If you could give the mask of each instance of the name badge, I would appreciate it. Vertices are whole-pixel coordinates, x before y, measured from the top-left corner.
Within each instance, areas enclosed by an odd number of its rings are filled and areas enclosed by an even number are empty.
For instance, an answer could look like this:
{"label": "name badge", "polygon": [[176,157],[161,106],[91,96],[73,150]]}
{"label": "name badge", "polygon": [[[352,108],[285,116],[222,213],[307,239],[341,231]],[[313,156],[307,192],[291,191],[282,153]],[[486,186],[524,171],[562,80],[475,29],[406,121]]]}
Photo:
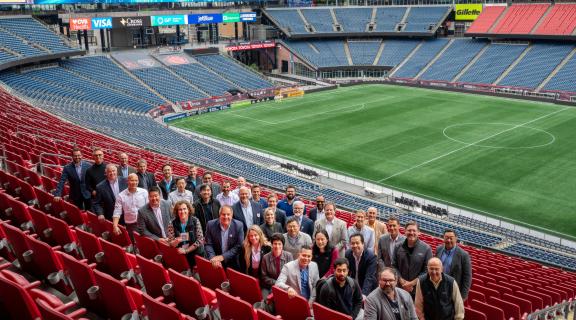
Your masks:
{"label": "name badge", "polygon": [[187,233],[183,233],[181,234],[180,235],[181,241],[188,241],[189,239],[189,234]]}

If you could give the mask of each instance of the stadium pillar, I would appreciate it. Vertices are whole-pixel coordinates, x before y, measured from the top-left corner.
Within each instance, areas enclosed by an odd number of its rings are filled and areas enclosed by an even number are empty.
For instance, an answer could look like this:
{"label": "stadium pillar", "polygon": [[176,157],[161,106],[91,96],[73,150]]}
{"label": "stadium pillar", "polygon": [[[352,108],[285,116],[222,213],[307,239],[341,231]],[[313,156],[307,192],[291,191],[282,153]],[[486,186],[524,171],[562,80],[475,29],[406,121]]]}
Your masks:
{"label": "stadium pillar", "polygon": [[100,29],[100,34],[101,46],[102,52],[105,52],[106,50],[106,44],[105,33],[105,29]]}
{"label": "stadium pillar", "polygon": [[181,42],[180,38],[181,34],[180,27],[178,24],[176,27],[176,38],[177,44],[180,44],[180,40]]}
{"label": "stadium pillar", "polygon": [[235,21],[234,26],[235,40],[238,41],[238,22],[236,22]]}
{"label": "stadium pillar", "polygon": [[81,32],[77,32],[77,35],[78,43],[81,47],[82,44],[82,41]]}
{"label": "stadium pillar", "polygon": [[86,51],[89,51],[88,37],[88,33],[86,29],[85,31],[84,29],[83,34],[85,47]]}

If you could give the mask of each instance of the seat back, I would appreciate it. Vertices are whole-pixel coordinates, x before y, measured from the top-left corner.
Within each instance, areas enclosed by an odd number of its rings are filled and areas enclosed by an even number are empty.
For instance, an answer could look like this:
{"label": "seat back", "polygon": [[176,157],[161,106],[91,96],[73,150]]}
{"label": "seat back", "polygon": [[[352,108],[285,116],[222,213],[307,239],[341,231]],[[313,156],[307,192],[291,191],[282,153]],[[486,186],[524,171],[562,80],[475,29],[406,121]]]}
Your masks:
{"label": "seat back", "polygon": [[0,197],[3,197],[7,204],[10,209],[9,211],[6,211],[5,216],[7,216],[7,219],[11,220],[12,224],[21,228],[28,229],[32,226],[32,219],[28,210],[28,206],[22,202],[15,199],[6,194],[1,194],[0,192]]}
{"label": "seat back", "polygon": [[158,263],[141,256],[142,255],[136,255],[137,263],[140,268],[140,273],[143,279],[144,284],[147,294],[154,298],[158,297],[163,296],[162,288],[165,284],[170,283],[170,279],[167,272],[162,265]]}
{"label": "seat back", "polygon": [[93,213],[88,211],[86,214],[87,226],[87,230],[88,230],[97,237],[101,236],[103,232],[107,231],[106,227],[107,227],[106,223],[104,221],[100,221],[97,215]]}
{"label": "seat back", "polygon": [[20,262],[22,269],[26,270],[30,264],[23,259],[23,254],[30,249],[27,238],[26,234],[21,230],[7,223],[1,223],[0,225],[3,229],[4,233],[6,236],[7,241],[10,245],[16,258]]}
{"label": "seat back", "polygon": [[485,316],[486,314],[487,319],[494,320],[505,320],[505,315],[503,310],[492,305],[474,300],[473,299],[470,303],[470,304],[473,309],[483,313]]}
{"label": "seat back", "polygon": [[224,269],[222,267],[214,268],[209,260],[206,259],[199,256],[195,256],[196,263],[197,269],[199,275],[203,286],[207,287],[213,290],[220,289],[222,282],[226,281],[227,279]]}
{"label": "seat back", "polygon": [[514,296],[523,299],[530,301],[532,308],[531,312],[536,310],[541,309],[544,307],[544,303],[542,299],[542,298],[523,292],[519,291],[514,293]]}
{"label": "seat back", "polygon": [[160,253],[157,245],[156,241],[150,238],[143,236],[136,232],[133,233],[135,239],[136,247],[138,250],[138,254],[148,259],[153,259]]}
{"label": "seat back", "polygon": [[207,300],[204,294],[201,284],[195,279],[178,272],[173,269],[169,269],[169,275],[173,285],[173,300],[176,304],[179,310],[186,314],[191,315],[195,314],[196,309],[208,305],[210,301]]}
{"label": "seat back", "polygon": [[87,232],[79,228],[76,228],[76,236],[82,253],[84,258],[88,260],[89,263],[96,263],[95,255],[98,253],[103,251],[101,246],[100,241],[95,235]]}
{"label": "seat back", "polygon": [[35,299],[35,300],[43,319],[44,320],[73,320],[82,315],[87,311],[84,309],[79,309],[69,314],[65,314],[63,310],[61,311],[57,310],[53,308],[43,300],[39,298]]}
{"label": "seat back", "polygon": [[216,294],[218,302],[219,309],[222,320],[231,320],[235,319],[252,320],[256,320],[257,318],[256,313],[252,306],[248,303],[225,292],[219,289],[216,289]]}
{"label": "seat back", "polygon": [[117,279],[121,279],[121,276],[124,272],[132,270],[132,267],[129,261],[124,249],[118,245],[107,241],[100,238],[100,243],[102,247],[102,251],[104,252],[104,258],[101,264],[98,265],[99,269],[102,265],[102,267],[106,272],[112,276]]}
{"label": "seat back", "polygon": [[258,320],[278,320],[283,319],[279,316],[275,316],[263,310],[259,309],[256,310]]}
{"label": "seat back", "polygon": [[59,201],[53,205],[56,213],[58,217],[63,219],[68,224],[71,226],[83,226],[87,223],[85,216],[79,208],[72,204],[66,201]]}
{"label": "seat back", "polygon": [[53,240],[53,235],[52,230],[46,230],[50,228],[48,219],[48,215],[42,211],[33,207],[29,207],[28,210],[31,216],[33,225],[34,225],[34,229],[35,233],[39,236],[39,238],[48,243],[55,245],[56,243],[54,239]]}
{"label": "seat back", "polygon": [[167,305],[153,298],[147,294],[142,294],[144,305],[146,309],[148,320],[181,320],[181,315],[179,311],[175,308]]}
{"label": "seat back", "polygon": [[472,309],[468,307],[465,307],[465,316],[466,320],[488,320],[486,315],[483,313],[479,311]]}
{"label": "seat back", "polygon": [[508,301],[517,305],[520,309],[521,314],[528,314],[532,312],[533,311],[532,307],[532,303],[530,301],[520,297],[519,297],[515,295],[505,294],[504,293],[503,298],[504,301]]}
{"label": "seat back", "polygon": [[[63,272],[64,269],[60,260],[52,247],[45,243],[32,237],[28,237],[28,241],[30,248],[33,252],[29,272],[41,279],[48,279],[51,275],[59,273],[63,276]],[[72,290],[65,282],[63,277],[57,283],[50,283],[53,287],[65,294],[70,294]]]}
{"label": "seat back", "polygon": [[27,291],[22,287],[1,275],[0,276],[0,314],[5,314],[9,315],[11,319],[34,320],[41,317],[40,312]]}
{"label": "seat back", "polygon": [[352,317],[348,315],[341,313],[326,307],[318,303],[313,303],[313,307],[314,319],[317,320],[352,320]]}
{"label": "seat back", "polygon": [[88,289],[96,285],[96,282],[93,269],[88,265],[67,254],[62,252],[56,253],[59,255],[65,269],[65,272],[71,282],[79,301],[79,304],[87,308],[92,312],[102,315],[102,300],[98,299],[91,300],[88,294]]}
{"label": "seat back", "polygon": [[97,284],[100,290],[99,295],[100,299],[102,299],[105,307],[107,318],[119,319],[127,314],[137,310],[137,307],[132,298],[125,285],[125,283],[115,279],[109,275],[95,269],[94,273]]}
{"label": "seat back", "polygon": [[257,279],[248,275],[243,274],[229,267],[226,271],[227,276],[230,283],[230,293],[234,296],[240,297],[242,300],[246,301],[252,305],[263,300],[261,290]]}
{"label": "seat back", "polygon": [[488,303],[503,310],[505,315],[506,320],[507,319],[520,319],[521,317],[520,307],[517,305],[511,302],[500,299],[493,297],[488,298]]}
{"label": "seat back", "polygon": [[162,256],[162,260],[164,265],[167,269],[170,268],[177,270],[179,272],[192,271],[185,255],[179,253],[177,248],[168,246],[161,243],[157,243],[158,250]]}
{"label": "seat back", "polygon": [[53,216],[47,216],[47,220],[52,231],[52,235],[51,237],[57,245],[64,247],[66,245],[76,245],[77,240],[75,235],[70,228],[67,223],[60,219]]}
{"label": "seat back", "polygon": [[281,316],[285,319],[305,319],[311,316],[310,309],[308,302],[306,299],[298,295],[291,298],[288,297],[288,292],[276,286],[273,286],[272,289],[276,311],[277,314]]}

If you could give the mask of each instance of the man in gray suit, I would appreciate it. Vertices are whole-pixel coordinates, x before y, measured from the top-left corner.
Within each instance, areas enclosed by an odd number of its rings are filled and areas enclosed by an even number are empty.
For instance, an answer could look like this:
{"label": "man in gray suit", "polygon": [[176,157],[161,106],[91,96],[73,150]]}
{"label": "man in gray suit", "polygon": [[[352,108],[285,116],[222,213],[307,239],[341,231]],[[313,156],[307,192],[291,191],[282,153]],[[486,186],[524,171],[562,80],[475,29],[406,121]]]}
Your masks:
{"label": "man in gray suit", "polygon": [[347,237],[347,231],[345,222],[335,217],[336,208],[334,203],[329,202],[325,204],[324,208],[325,212],[325,217],[315,222],[314,234],[321,230],[326,230],[329,236],[329,241],[332,246],[338,249],[339,257],[343,257],[346,249]]}
{"label": "man in gray suit", "polygon": [[413,297],[415,294],[415,287],[418,281],[418,277],[427,273],[427,262],[433,257],[431,249],[429,245],[419,239],[419,230],[418,225],[415,221],[411,221],[406,224],[405,228],[406,240],[400,245],[396,247],[393,262],[393,266],[397,271],[398,277],[398,281],[404,290],[408,291]]}
{"label": "man in gray suit", "polygon": [[148,197],[150,201],[139,209],[137,221],[138,225],[138,230],[141,235],[148,237],[168,245],[168,239],[171,235],[168,234],[168,227],[171,223],[170,202],[161,199],[161,191],[158,187],[154,186],[149,189]]}
{"label": "man in gray suit", "polygon": [[394,269],[387,267],[380,273],[379,280],[379,287],[372,291],[365,300],[364,307],[364,320],[379,320],[398,319],[397,315],[402,320],[418,320],[414,303],[409,293],[402,289],[397,287],[398,278]]}
{"label": "man in gray suit", "polygon": [[129,174],[134,173],[136,173],[136,169],[133,167],[129,165],[129,159],[127,154],[122,152],[118,156],[119,161],[120,165],[117,166],[117,173],[118,177],[120,177],[127,178]]}
{"label": "man in gray suit", "polygon": [[471,262],[469,254],[456,244],[458,240],[456,231],[450,229],[446,229],[443,236],[444,240],[444,245],[437,246],[436,253],[436,257],[440,259],[443,265],[443,272],[453,277],[458,285],[463,301],[467,299],[468,294],[472,281],[472,273]]}
{"label": "man in gray suit", "polygon": [[319,278],[319,271],[316,263],[311,261],[312,257],[312,248],[306,245],[301,247],[298,259],[287,263],[284,265],[275,285],[282,289],[287,290],[288,296],[293,297],[299,294],[311,303],[315,301],[316,293],[316,285]]}
{"label": "man in gray suit", "polygon": [[388,225],[389,233],[382,236],[380,238],[378,241],[378,251],[376,252],[378,260],[379,270],[382,271],[386,267],[391,267],[393,263],[393,259],[396,246],[400,245],[406,238],[404,235],[400,234],[399,229],[400,224],[398,218],[391,215],[388,220]]}

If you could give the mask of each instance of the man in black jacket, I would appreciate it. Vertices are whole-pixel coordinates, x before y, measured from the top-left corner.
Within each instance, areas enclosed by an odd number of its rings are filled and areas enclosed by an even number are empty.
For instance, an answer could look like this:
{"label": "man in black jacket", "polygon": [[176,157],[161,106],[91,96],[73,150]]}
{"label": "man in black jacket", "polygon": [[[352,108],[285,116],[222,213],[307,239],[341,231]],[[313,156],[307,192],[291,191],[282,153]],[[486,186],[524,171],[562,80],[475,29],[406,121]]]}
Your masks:
{"label": "man in black jacket", "polygon": [[350,316],[354,319],[363,319],[363,314],[362,305],[363,301],[362,292],[358,283],[352,278],[348,276],[349,266],[349,261],[345,258],[338,258],[334,263],[335,275],[327,279],[319,281],[317,287],[317,298],[316,302],[326,307]]}

